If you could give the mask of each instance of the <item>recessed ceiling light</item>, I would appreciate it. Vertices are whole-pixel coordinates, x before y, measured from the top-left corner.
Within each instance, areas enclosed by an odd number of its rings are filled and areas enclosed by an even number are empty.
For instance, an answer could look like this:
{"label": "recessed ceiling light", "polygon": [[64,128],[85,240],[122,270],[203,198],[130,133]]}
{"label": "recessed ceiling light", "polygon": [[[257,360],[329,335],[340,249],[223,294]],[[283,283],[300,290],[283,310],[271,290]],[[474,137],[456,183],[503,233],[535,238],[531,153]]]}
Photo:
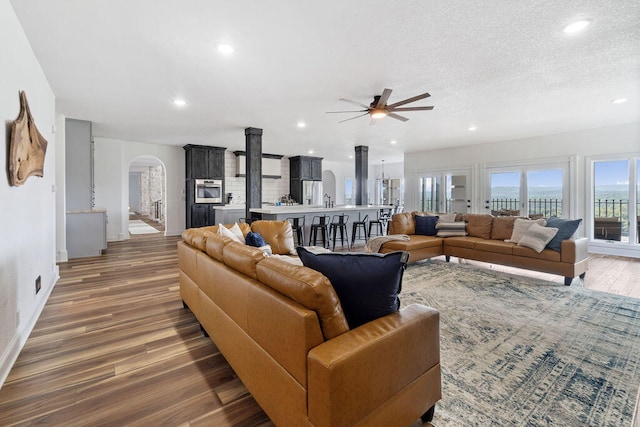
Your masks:
{"label": "recessed ceiling light", "polygon": [[468,127],[468,130],[471,131],[475,131],[477,130],[477,126],[473,126],[475,125]]}
{"label": "recessed ceiling light", "polygon": [[308,150],[308,154],[314,154],[314,151],[312,150]]}
{"label": "recessed ceiling light", "polygon": [[218,51],[221,53],[226,54],[230,54],[234,52],[234,48],[231,46],[227,44],[221,44],[217,46]]}
{"label": "recessed ceiling light", "polygon": [[353,155],[349,155],[349,159],[353,159]]}
{"label": "recessed ceiling light", "polygon": [[304,128],[306,127],[306,123],[305,123],[301,121],[300,120],[297,124],[297,127],[300,128]]}
{"label": "recessed ceiling light", "polygon": [[182,99],[174,99],[173,104],[178,107],[182,107],[186,106],[186,101]]}
{"label": "recessed ceiling light", "polygon": [[611,103],[616,104],[620,104],[625,102],[628,100],[625,98],[617,98],[619,99],[615,99],[611,101]]}
{"label": "recessed ceiling light", "polygon": [[390,144],[394,145],[398,143],[397,142],[396,140],[392,140],[391,142],[390,140]]}
{"label": "recessed ceiling light", "polygon": [[587,19],[583,19],[574,22],[566,26],[563,30],[563,32],[570,34],[579,32],[583,30],[589,25],[591,21]]}

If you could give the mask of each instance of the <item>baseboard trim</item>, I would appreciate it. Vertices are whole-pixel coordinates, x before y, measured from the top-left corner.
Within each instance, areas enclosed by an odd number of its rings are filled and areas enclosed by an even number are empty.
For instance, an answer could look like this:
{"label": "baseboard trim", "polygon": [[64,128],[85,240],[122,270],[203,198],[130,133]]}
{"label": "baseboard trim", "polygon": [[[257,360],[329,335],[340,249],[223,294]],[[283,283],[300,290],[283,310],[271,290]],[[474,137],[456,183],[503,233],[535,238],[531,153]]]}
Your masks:
{"label": "baseboard trim", "polygon": [[49,286],[42,290],[47,292],[42,296],[31,317],[23,329],[19,331],[12,339],[7,349],[2,355],[0,362],[0,389],[3,386],[7,378],[27,340],[34,328],[59,278],[59,269],[56,273],[53,283]]}

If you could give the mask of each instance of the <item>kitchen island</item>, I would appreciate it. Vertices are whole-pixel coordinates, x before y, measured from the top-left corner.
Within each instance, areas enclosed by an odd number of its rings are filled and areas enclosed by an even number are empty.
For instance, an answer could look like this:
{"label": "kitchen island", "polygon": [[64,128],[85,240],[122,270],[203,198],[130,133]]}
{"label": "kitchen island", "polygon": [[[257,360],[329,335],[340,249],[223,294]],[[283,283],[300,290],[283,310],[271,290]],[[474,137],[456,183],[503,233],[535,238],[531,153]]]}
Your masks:
{"label": "kitchen island", "polygon": [[[359,206],[347,205],[331,207],[328,208],[320,205],[295,205],[291,206],[264,206],[260,209],[256,208],[250,209],[252,218],[271,220],[285,220],[288,218],[304,216],[305,220],[304,235],[305,241],[308,246],[310,227],[315,216],[328,215],[331,222],[334,215],[339,215],[343,214],[348,215],[347,228],[347,233],[351,243],[352,226],[353,222],[362,220],[368,214],[368,220],[376,220],[381,209],[391,209],[390,205],[365,205]],[[337,245],[340,245],[340,240],[338,236]],[[373,233],[378,230],[374,227]]]}

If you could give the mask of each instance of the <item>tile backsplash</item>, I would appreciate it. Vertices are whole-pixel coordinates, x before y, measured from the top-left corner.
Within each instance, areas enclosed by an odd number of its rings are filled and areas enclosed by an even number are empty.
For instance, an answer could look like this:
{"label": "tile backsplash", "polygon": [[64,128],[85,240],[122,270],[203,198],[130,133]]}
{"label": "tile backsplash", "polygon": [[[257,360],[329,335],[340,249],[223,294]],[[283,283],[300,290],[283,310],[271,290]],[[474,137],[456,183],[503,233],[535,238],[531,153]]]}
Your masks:
{"label": "tile backsplash", "polygon": [[[231,151],[225,151],[225,192],[234,194],[231,204],[245,204],[246,200],[245,177],[236,177],[237,166],[236,155]],[[281,159],[281,179],[263,178],[262,183],[262,203],[274,203],[283,196],[289,193],[289,160],[286,156]]]}

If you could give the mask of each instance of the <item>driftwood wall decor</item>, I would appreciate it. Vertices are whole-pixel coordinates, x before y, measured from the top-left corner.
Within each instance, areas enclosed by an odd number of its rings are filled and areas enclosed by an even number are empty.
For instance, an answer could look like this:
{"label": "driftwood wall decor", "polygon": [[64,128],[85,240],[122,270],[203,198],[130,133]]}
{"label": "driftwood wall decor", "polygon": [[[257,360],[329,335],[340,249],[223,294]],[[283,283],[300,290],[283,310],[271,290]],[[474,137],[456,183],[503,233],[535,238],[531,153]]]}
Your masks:
{"label": "driftwood wall decor", "polygon": [[33,175],[42,177],[46,150],[48,142],[40,133],[37,129],[30,111],[25,92],[20,90],[20,110],[18,118],[12,122],[9,156],[9,166],[8,164],[10,183],[13,186],[21,186],[28,178]]}

